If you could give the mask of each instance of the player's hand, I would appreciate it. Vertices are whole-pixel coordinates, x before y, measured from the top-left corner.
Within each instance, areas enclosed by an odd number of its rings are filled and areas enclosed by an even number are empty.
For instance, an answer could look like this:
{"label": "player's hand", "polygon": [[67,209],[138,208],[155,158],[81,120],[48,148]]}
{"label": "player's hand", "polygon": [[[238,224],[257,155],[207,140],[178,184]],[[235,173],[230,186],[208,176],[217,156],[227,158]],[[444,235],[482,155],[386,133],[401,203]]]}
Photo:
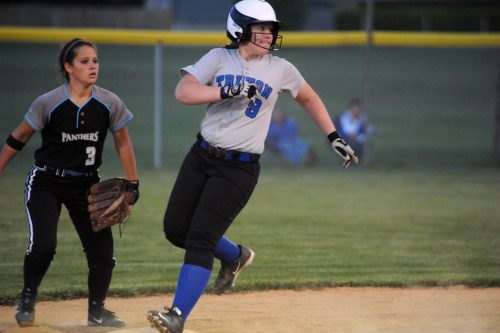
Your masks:
{"label": "player's hand", "polygon": [[250,100],[255,103],[255,101],[257,90],[257,86],[253,83],[249,84],[244,78],[241,83],[236,85],[228,85],[221,87],[220,94],[221,99],[236,98],[246,98]]}
{"label": "player's hand", "polygon": [[358,158],[352,148],[340,137],[336,131],[333,131],[328,137],[331,143],[332,148],[343,160],[343,167],[346,168],[350,165],[351,161],[358,165]]}

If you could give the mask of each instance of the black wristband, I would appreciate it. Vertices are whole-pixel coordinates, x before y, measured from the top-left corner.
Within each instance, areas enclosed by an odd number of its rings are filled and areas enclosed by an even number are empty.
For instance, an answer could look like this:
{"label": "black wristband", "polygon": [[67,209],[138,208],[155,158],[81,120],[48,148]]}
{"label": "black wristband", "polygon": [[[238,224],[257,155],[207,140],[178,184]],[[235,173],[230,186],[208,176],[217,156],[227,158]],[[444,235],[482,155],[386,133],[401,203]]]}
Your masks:
{"label": "black wristband", "polygon": [[10,134],[6,141],[6,144],[15,150],[20,151],[24,148],[25,145],[26,144],[16,139],[11,135]]}
{"label": "black wristband", "polygon": [[138,191],[139,187],[139,180],[129,180],[127,190],[132,191]]}
{"label": "black wristband", "polygon": [[331,143],[337,139],[341,138],[340,137],[337,131],[334,131],[327,136],[330,142]]}

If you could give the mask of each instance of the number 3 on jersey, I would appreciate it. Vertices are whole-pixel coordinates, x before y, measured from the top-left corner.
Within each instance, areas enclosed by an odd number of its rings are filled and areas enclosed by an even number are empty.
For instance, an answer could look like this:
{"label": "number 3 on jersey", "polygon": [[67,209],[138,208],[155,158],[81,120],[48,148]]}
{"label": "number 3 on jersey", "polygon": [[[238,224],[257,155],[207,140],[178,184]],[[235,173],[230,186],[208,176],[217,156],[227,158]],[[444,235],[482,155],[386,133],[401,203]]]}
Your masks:
{"label": "number 3 on jersey", "polygon": [[94,165],[95,162],[96,148],[92,146],[90,146],[86,148],[87,159],[85,161],[85,165],[88,166]]}
{"label": "number 3 on jersey", "polygon": [[250,101],[247,108],[245,112],[246,116],[253,119],[254,118],[256,117],[262,105],[262,101],[258,98],[257,99],[256,97],[255,102]]}

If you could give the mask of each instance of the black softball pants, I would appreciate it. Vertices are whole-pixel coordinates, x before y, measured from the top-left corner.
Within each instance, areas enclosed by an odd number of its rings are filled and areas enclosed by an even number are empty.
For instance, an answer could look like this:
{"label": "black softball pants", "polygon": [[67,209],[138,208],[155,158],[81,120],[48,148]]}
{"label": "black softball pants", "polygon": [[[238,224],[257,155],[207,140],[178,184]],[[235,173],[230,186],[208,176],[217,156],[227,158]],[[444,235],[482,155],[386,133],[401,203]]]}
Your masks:
{"label": "black softball pants", "polygon": [[215,249],[218,242],[225,233],[235,218],[248,201],[257,183],[260,170],[258,161],[247,162],[217,158],[201,148],[197,142],[192,147],[184,160],[171,193],[164,217],[164,230],[166,238],[174,245],[186,249],[184,263],[204,267],[211,270],[213,265]]}
{"label": "black softball pants", "polygon": [[24,289],[28,288],[35,293],[49,267],[56,252],[57,238],[57,228],[62,205],[67,208],[69,215],[81,241],[87,260],[89,271],[88,275],[89,303],[99,306],[103,304],[107,294],[115,261],[113,257],[113,239],[111,229],[107,228],[99,232],[94,232],[91,228],[91,224],[87,207],[87,191],[91,185],[99,181],[99,176],[83,177],[61,177],[49,174],[34,166],[30,171],[25,184],[25,201],[29,234],[29,244],[24,262]]}

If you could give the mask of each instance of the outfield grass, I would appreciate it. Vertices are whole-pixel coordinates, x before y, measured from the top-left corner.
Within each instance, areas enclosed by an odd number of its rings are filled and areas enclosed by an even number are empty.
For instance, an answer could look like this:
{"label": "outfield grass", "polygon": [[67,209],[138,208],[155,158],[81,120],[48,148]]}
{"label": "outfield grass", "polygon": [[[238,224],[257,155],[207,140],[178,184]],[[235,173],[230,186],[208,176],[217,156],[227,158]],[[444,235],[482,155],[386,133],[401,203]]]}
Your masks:
{"label": "outfield grass", "polygon": [[[369,116],[377,129],[371,161],[362,167],[342,170],[332,152],[327,149],[324,138],[288,96],[278,105],[300,119],[302,133],[320,155],[319,165],[312,168],[294,169],[269,152],[262,157],[263,172],[254,195],[229,232],[230,238],[249,245],[258,252],[255,266],[243,275],[238,284],[238,290],[346,285],[395,286],[466,284],[472,286],[500,286],[500,207],[500,168],[490,156],[493,112],[496,100],[495,87],[500,53],[498,49],[375,49],[373,55],[373,108]],[[153,49],[144,47],[100,46],[102,68],[99,84],[118,93],[137,117],[130,127],[138,159],[141,184],[141,197],[121,239],[115,229],[117,263],[111,288],[111,294],[128,295],[173,291],[183,254],[164,240],[162,229],[163,212],[180,162],[194,138],[205,107],[185,107],[173,101],[173,89],[178,79],[177,68],[194,62],[206,48],[167,48],[164,55],[165,67],[164,169],[152,169]],[[35,97],[59,84],[54,66],[57,49],[54,45],[0,43],[0,88],[0,138],[5,137],[18,124],[30,103]],[[0,180],[0,303],[12,302],[22,286],[22,265],[27,239],[23,202],[24,178],[40,140],[36,136],[10,165]],[[293,61],[324,99],[333,114],[340,112],[348,98],[360,94],[363,54],[360,48],[326,48],[322,49],[283,49],[280,55]],[[86,264],[76,234],[65,210],[60,221],[57,254],[40,290],[42,299],[82,296],[86,294]],[[108,139],[102,172],[103,178],[121,174],[111,140]]]}
{"label": "outfield grass", "polygon": [[[364,286],[422,286],[463,284],[474,286],[500,286],[500,246],[498,242],[500,209],[500,175],[496,169],[485,169],[479,174],[464,169],[451,172],[352,170],[314,168],[311,172],[271,169],[264,171],[254,196],[228,233],[231,238],[252,247],[258,254],[255,264],[238,283],[238,290],[278,288],[294,288],[345,285]],[[143,177],[141,197],[121,239],[116,236],[116,255],[118,263],[115,269],[111,292],[120,295],[147,294],[174,290],[178,269],[184,254],[164,240],[162,229],[162,217],[175,172],[147,171]],[[22,260],[26,243],[26,232],[22,202],[21,175],[2,180],[4,200],[0,204],[2,213],[0,258],[1,262],[0,279],[2,283],[0,301],[12,301],[22,285]],[[58,250],[50,270],[41,287],[42,297],[81,296],[86,292],[86,274],[85,261],[75,231],[64,213],[60,223]]]}

